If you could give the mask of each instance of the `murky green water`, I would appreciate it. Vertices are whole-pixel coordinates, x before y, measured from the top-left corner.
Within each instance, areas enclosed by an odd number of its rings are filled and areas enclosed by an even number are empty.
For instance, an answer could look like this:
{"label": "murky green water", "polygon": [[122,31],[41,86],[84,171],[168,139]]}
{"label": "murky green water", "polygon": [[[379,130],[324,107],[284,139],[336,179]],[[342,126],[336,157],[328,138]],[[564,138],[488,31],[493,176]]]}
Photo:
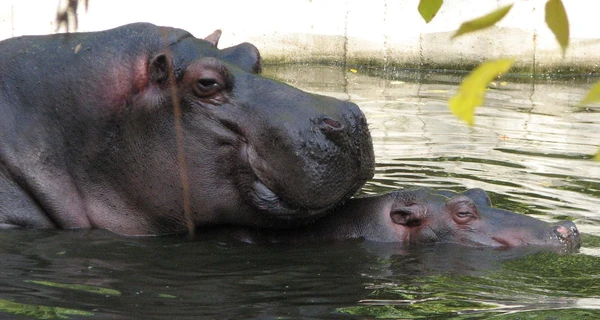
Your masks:
{"label": "murky green water", "polygon": [[393,245],[358,241],[300,245],[250,245],[224,239],[204,241],[184,237],[126,238],[103,231],[33,231],[11,230],[0,232],[0,318],[131,319],[198,319],[202,318],[321,319],[387,318],[458,319],[600,319],[600,186],[600,165],[589,158],[600,146],[600,106],[581,109],[574,106],[594,79],[580,79],[576,81],[509,79],[488,92],[487,106],[477,110],[476,127],[469,128],[449,114],[446,104],[460,78],[452,74],[408,72],[388,72],[380,76],[369,76],[370,71],[346,72],[338,67],[270,66],[265,72],[299,87],[355,101],[369,117],[378,165],[375,179],[364,188],[363,193],[376,193],[409,186],[425,186],[459,191],[476,186],[488,190],[496,206],[548,220],[573,219],[583,233],[581,253],[567,255],[528,248],[499,250],[443,245],[406,249]]}

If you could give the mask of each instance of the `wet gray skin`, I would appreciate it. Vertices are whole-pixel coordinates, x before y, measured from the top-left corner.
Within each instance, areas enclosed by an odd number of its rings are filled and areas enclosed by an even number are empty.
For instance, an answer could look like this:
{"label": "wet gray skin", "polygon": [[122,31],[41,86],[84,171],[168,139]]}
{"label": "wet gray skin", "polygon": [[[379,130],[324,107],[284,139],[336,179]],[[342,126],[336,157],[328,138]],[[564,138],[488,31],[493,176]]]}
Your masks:
{"label": "wet gray skin", "polygon": [[[364,115],[355,104],[305,92],[261,76],[261,59],[257,48],[247,43],[220,50],[217,46],[220,32],[216,32],[204,39],[196,38],[184,30],[139,23],[100,32],[18,37],[0,42],[0,213],[0,226],[39,228],[103,228],[127,235],[165,234],[186,232],[188,223],[193,227],[225,223],[261,227],[286,227],[308,217],[318,216],[352,196],[374,173],[374,161],[372,143]],[[174,104],[179,104],[183,151],[186,168],[180,167],[174,112]],[[183,212],[182,171],[189,183],[191,216],[187,220]]]}
{"label": "wet gray skin", "polygon": [[580,235],[574,223],[567,221],[548,223],[529,216],[492,207],[487,193],[481,189],[470,189],[462,193],[456,193],[449,191],[437,191],[426,187],[408,190],[396,191],[380,195],[351,199],[322,218],[306,226],[290,230],[253,229],[232,227],[218,229],[213,232],[229,235],[244,241],[256,243],[267,242],[282,242],[299,243],[315,241],[325,241],[361,238],[371,241],[398,243],[404,245],[415,245],[429,243],[455,243],[468,246],[495,247],[502,248],[528,246],[535,246],[576,251],[580,246]]}

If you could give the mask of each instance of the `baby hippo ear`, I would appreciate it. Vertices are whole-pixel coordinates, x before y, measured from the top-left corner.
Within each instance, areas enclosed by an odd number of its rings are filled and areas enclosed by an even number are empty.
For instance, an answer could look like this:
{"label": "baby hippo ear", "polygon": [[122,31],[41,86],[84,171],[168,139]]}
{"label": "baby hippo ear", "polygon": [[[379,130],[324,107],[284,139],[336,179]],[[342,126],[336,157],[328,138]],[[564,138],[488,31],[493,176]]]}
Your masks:
{"label": "baby hippo ear", "polygon": [[406,206],[402,205],[393,205],[390,214],[390,218],[395,224],[402,225],[406,227],[416,227],[420,226],[423,222],[423,209],[421,206],[417,205]]}
{"label": "baby hippo ear", "polygon": [[492,205],[491,200],[487,192],[482,189],[478,188],[471,188],[473,189],[469,189],[462,193],[464,195],[471,199],[475,204],[483,206],[488,206],[488,207]]}
{"label": "baby hippo ear", "polygon": [[209,42],[210,43],[215,47],[219,46],[218,45],[218,42],[222,34],[222,30],[218,29],[211,34],[204,38],[204,40]]}

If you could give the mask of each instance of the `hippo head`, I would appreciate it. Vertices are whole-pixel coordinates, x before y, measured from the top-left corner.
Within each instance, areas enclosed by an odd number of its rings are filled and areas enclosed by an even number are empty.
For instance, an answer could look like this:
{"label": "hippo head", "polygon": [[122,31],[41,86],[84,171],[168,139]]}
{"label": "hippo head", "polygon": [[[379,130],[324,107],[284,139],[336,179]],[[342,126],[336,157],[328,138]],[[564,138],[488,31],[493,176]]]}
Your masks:
{"label": "hippo head", "polygon": [[105,31],[21,37],[0,41],[0,109],[4,115],[0,120],[0,208],[0,225],[46,228],[71,228],[94,227],[129,235],[180,233],[202,226],[220,224],[272,227],[294,224],[308,217],[317,216],[355,193],[374,173],[373,148],[365,117],[355,104],[305,92],[261,76],[261,58],[256,46],[245,43],[221,50],[217,48],[220,32],[216,32],[204,39],[198,39],[185,30],[142,23],[134,23]]}
{"label": "hippo head", "polygon": [[579,232],[573,223],[568,221],[549,223],[524,215],[491,207],[491,202],[486,192],[480,189],[470,189],[460,194],[423,188],[410,192],[399,192],[390,194],[394,201],[389,207],[389,223],[393,224],[394,233],[405,243],[451,242],[474,246],[501,247],[514,247],[530,245],[548,247],[563,247],[569,250],[575,250],[579,248],[580,244]]}
{"label": "hippo head", "polygon": [[209,230],[214,235],[225,235],[245,242],[256,243],[274,242],[299,243],[323,240],[337,240],[360,238],[371,241],[394,243],[405,246],[433,243],[453,243],[475,247],[495,247],[500,248],[530,246],[536,246],[543,249],[557,249],[569,252],[576,251],[580,245],[580,238],[578,230],[572,222],[547,223],[528,216],[491,207],[491,202],[486,192],[480,189],[471,189],[459,194],[449,191],[442,191],[425,188],[392,191],[385,194],[354,198],[346,201],[323,217],[308,225],[288,230],[248,228],[228,226]]}
{"label": "hippo head", "polygon": [[[167,47],[151,56],[148,63],[148,78],[143,90],[134,101],[139,109],[152,110],[161,103],[158,113],[171,113],[173,104],[181,108],[181,134],[195,224],[224,223],[276,226],[279,222],[284,225],[305,217],[321,214],[329,208],[353,195],[374,173],[374,158],[372,144],[365,117],[356,104],[305,92],[277,81],[260,76],[261,58],[256,46],[246,43],[221,50],[216,47],[220,32],[216,32],[203,40],[187,35],[179,36]],[[168,146],[159,148],[171,153],[146,160],[154,162],[150,167],[161,167],[156,162],[165,160],[165,156],[173,162],[173,125],[172,121],[170,128],[148,129],[161,124],[148,124],[144,131],[160,132],[161,136],[149,139],[163,139]],[[164,180],[159,173],[148,173],[148,180]],[[180,192],[174,180],[171,186],[174,192]],[[157,116],[161,119],[172,119],[172,116]]]}

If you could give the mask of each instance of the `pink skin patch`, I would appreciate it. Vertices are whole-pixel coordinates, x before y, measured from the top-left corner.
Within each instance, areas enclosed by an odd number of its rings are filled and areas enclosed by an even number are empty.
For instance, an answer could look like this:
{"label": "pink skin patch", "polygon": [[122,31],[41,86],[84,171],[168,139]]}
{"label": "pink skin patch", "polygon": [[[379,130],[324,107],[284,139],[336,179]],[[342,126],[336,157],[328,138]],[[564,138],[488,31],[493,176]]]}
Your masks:
{"label": "pink skin patch", "polygon": [[560,233],[566,237],[569,236],[569,230],[566,228],[562,226],[559,226],[555,228],[556,231]]}
{"label": "pink skin patch", "polygon": [[102,87],[105,99],[110,103],[107,104],[116,108],[123,108],[130,99],[144,91],[148,86],[149,79],[148,72],[148,66],[147,57],[139,57],[131,64],[122,64],[110,66],[105,75]]}
{"label": "pink skin patch", "polygon": [[518,230],[507,231],[500,237],[494,236],[491,238],[502,246],[511,247],[517,247],[522,246],[528,244],[528,231],[526,230],[520,230],[516,229]]}

